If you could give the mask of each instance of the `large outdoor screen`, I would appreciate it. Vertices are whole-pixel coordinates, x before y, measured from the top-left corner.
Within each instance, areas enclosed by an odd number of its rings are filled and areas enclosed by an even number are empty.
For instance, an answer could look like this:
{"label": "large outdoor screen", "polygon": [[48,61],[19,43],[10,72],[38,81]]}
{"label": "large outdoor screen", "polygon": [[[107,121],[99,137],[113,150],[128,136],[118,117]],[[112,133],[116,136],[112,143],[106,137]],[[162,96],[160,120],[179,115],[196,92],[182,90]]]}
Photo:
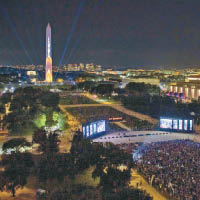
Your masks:
{"label": "large outdoor screen", "polygon": [[178,127],[178,120],[173,120],[173,129],[176,129],[177,131]]}
{"label": "large outdoor screen", "polygon": [[190,120],[190,131],[194,130],[193,129],[193,120]]}
{"label": "large outdoor screen", "polygon": [[160,128],[167,129],[172,129],[172,119],[160,119]]}
{"label": "large outdoor screen", "polygon": [[100,120],[102,121],[97,122],[97,133],[104,132],[106,130],[105,127],[105,120]]}
{"label": "large outdoor screen", "polygon": [[188,120],[184,120],[184,130],[187,131],[188,129]]}
{"label": "large outdoor screen", "polygon": [[179,130],[182,130],[183,128],[183,120],[179,120]]}
{"label": "large outdoor screen", "polygon": [[101,120],[97,121],[89,123],[82,125],[82,130],[84,138],[85,137],[94,137],[94,136],[105,132],[106,130],[106,120]]}
{"label": "large outdoor screen", "polygon": [[165,130],[183,132],[193,132],[193,123],[194,123],[192,119],[181,119],[169,118],[161,117],[160,120],[160,129]]}

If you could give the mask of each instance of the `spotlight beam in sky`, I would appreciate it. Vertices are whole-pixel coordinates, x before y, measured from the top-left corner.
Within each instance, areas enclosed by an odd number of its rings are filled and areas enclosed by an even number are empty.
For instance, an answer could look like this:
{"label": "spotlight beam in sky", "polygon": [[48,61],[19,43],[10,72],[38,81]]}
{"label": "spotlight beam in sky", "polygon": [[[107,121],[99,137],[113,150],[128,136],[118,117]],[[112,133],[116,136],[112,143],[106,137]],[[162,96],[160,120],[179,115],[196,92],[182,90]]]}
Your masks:
{"label": "spotlight beam in sky", "polygon": [[[36,49],[33,44],[33,40],[30,32],[29,29],[25,29],[25,31],[27,35],[27,37],[29,41],[31,49],[34,55],[35,59],[36,62],[34,62],[35,66],[38,62],[38,64],[40,63],[38,59],[39,59],[39,57],[36,50],[34,49]],[[27,26],[24,19],[23,10],[24,10],[20,4],[18,4],[19,13],[20,13],[21,20],[23,23],[24,27],[28,27]],[[42,80],[38,70],[37,69],[37,68],[34,69],[37,71],[39,80]]]}
{"label": "spotlight beam in sky", "polygon": [[[12,66],[15,62],[15,64],[18,63],[19,65],[23,65],[21,61],[15,56],[13,56],[12,52],[11,52],[8,50],[5,51],[9,54],[8,57],[12,60],[11,63],[7,63],[10,65],[11,64]],[[2,53],[1,51],[0,56]]]}
{"label": "spotlight beam in sky", "polygon": [[[34,59],[34,63],[35,65],[38,61],[37,62],[38,57],[37,52],[35,49],[37,48],[34,48],[33,41],[31,34],[29,30],[29,27],[28,29],[26,28],[25,29],[24,33],[25,32],[27,36],[27,40],[29,41],[31,51],[33,52],[34,57],[33,61]],[[26,8],[22,7],[22,4],[17,4],[18,12],[20,16],[21,20],[20,20],[23,24],[24,28],[25,27],[27,27],[26,18],[24,17],[25,15],[24,11],[25,9]],[[31,15],[30,17],[32,17]]]}
{"label": "spotlight beam in sky", "polygon": [[7,51],[9,55],[10,53],[11,57],[15,57],[16,59],[17,61],[18,59],[17,63],[21,64],[19,65],[24,65],[24,63],[25,63],[23,59],[22,59],[18,56],[17,56],[16,52],[12,52],[10,51],[11,47],[11,45],[12,45],[10,40],[8,41],[6,41],[6,45],[4,44],[3,43],[3,37],[0,44],[2,46],[2,50],[4,45],[5,46],[8,47],[6,49],[6,53]]}
{"label": "spotlight beam in sky", "polygon": [[14,63],[18,63],[19,65],[23,65],[23,64],[20,59],[15,56],[13,56],[12,52],[9,51],[10,56],[14,61]]}
{"label": "spotlight beam in sky", "polygon": [[1,45],[3,50],[3,46],[6,46],[6,50],[4,51],[9,52],[7,53],[11,55],[11,57],[16,58],[14,59],[18,61],[16,62],[20,64],[20,65],[24,65],[25,61],[24,63],[24,59],[20,58],[16,53],[15,51],[13,52],[10,51],[11,48],[12,50],[12,44],[10,40],[5,42],[7,43],[5,45],[3,41],[5,40],[2,38],[1,37],[2,40],[0,42],[0,47]]}
{"label": "spotlight beam in sky", "polygon": [[33,22],[36,31],[39,47],[38,49],[41,62],[42,64],[45,59],[45,56],[44,51],[41,51],[44,49],[42,45],[42,39],[46,40],[44,39],[46,38],[42,36],[41,32],[41,28],[39,26],[40,22],[39,24],[39,21],[36,10],[33,8],[32,11],[33,20],[34,24]]}
{"label": "spotlight beam in sky", "polygon": [[[94,6],[94,13],[93,11],[90,17],[85,26],[87,28],[82,28],[82,30],[88,30],[88,27],[91,25],[93,17],[97,14],[99,7],[102,2],[102,0],[99,0],[96,6],[95,8]],[[70,60],[73,54],[77,48],[78,45],[80,41],[84,34],[82,31],[81,31],[79,36],[77,40],[75,42],[69,55],[67,58],[65,63],[66,63],[67,65]]]}
{"label": "spotlight beam in sky", "polygon": [[9,25],[9,26],[13,32],[20,45],[23,49],[27,57],[30,62],[30,64],[33,64],[33,61],[24,45],[24,44],[17,31],[14,25],[11,20],[11,19],[8,14],[6,10],[3,6],[4,5],[0,4],[0,9],[2,13],[3,17],[5,17],[5,18],[7,21]]}
{"label": "spotlight beam in sky", "polygon": [[82,9],[83,5],[83,0],[80,0],[77,12],[73,23],[68,37],[67,38],[63,52],[59,62],[58,68],[59,67],[61,66],[65,55],[69,45],[69,43],[72,37],[73,33],[75,29],[75,27],[81,14]]}
{"label": "spotlight beam in sky", "polygon": [[78,45],[81,38],[81,36],[79,36],[79,37],[75,42],[69,55],[67,58],[65,63],[68,64],[68,63],[72,56]]}

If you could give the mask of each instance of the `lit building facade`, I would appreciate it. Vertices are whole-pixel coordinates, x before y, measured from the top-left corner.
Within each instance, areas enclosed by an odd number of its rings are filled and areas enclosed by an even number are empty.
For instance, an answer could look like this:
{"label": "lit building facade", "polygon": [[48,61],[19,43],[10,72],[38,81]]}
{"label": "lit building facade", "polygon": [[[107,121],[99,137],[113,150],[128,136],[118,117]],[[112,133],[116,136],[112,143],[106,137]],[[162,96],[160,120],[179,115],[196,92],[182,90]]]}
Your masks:
{"label": "lit building facade", "polygon": [[168,93],[169,96],[174,96],[179,97],[183,100],[189,101],[194,100],[200,100],[200,83],[194,83],[196,84],[192,83],[180,82],[169,86]]}

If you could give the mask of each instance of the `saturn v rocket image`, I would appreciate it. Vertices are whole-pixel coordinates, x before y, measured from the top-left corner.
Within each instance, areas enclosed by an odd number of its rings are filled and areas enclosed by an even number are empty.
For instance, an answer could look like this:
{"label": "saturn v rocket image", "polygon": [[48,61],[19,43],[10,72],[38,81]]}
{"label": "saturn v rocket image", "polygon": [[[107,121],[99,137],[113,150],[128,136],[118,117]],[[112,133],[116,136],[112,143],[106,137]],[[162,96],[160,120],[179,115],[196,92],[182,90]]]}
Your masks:
{"label": "saturn v rocket image", "polygon": [[46,79],[45,78],[46,82],[51,83],[53,81],[52,70],[52,48],[51,43],[52,45],[51,40],[51,27],[49,23],[48,24],[46,30],[46,77],[45,75]]}

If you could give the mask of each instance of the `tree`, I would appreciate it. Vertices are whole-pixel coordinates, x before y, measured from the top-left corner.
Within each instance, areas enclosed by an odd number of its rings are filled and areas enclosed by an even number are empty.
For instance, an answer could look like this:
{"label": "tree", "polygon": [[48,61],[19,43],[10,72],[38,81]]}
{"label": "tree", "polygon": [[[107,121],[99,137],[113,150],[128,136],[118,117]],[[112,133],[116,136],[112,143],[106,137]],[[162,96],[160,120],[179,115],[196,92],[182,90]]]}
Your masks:
{"label": "tree", "polygon": [[37,117],[43,114],[45,115],[46,119],[45,123],[49,126],[54,126],[57,122],[53,120],[53,114],[56,112],[60,112],[60,110],[58,106],[59,100],[59,95],[48,91],[43,91],[39,88],[27,87],[23,88],[17,88],[13,94],[12,95],[12,99],[9,95],[8,98],[6,95],[1,98],[3,103],[4,102],[10,102],[10,106],[8,115],[5,115],[4,118],[3,122],[4,126],[8,128],[9,132],[12,134],[23,134],[32,132],[37,128],[36,125],[38,125],[36,118]]}
{"label": "tree", "polygon": [[55,120],[54,122],[53,115],[54,111],[52,107],[46,107],[44,110],[44,112],[46,117],[46,121],[45,125],[48,127],[51,127],[56,125],[57,124]]}
{"label": "tree", "polygon": [[43,153],[46,154],[51,154],[59,152],[59,144],[60,140],[58,139],[58,135],[55,131],[53,132],[48,133],[43,129],[39,129],[34,132],[32,140],[34,144],[35,143],[39,144],[38,151]]}
{"label": "tree", "polygon": [[105,153],[105,157],[104,159],[105,163],[107,166],[116,167],[123,165],[127,166],[127,167],[129,170],[132,166],[132,155],[119,148],[119,147],[111,143],[107,143],[106,145],[104,155]]}
{"label": "tree", "polygon": [[33,121],[34,121],[35,126],[40,129],[44,128],[46,124],[46,117],[45,113],[39,112],[38,112],[35,117]]}
{"label": "tree", "polygon": [[96,86],[96,82],[92,81],[84,81],[86,82],[82,82],[78,83],[78,87],[79,89],[83,89],[87,91],[89,91],[94,87]]}
{"label": "tree", "polygon": [[101,199],[101,194],[99,190],[93,187],[84,185],[73,185],[72,188],[66,187],[64,189],[60,189],[60,188],[56,190],[51,192],[48,197],[48,199],[53,200],[78,200],[76,199],[83,200],[88,200]]}
{"label": "tree", "polygon": [[53,108],[59,110],[58,106],[59,102],[59,95],[56,93],[54,93],[47,91],[43,93],[41,97],[41,103],[43,106]]}
{"label": "tree", "polygon": [[71,151],[72,154],[73,152],[73,148],[76,148],[83,138],[82,134],[83,133],[79,130],[75,132],[72,142]]}
{"label": "tree", "polygon": [[74,161],[74,165],[76,169],[77,172],[80,172],[96,164],[101,152],[99,145],[91,144],[93,143],[89,140],[82,137],[82,133],[79,131],[77,131],[73,138],[71,148],[70,150],[72,157]]}
{"label": "tree", "polygon": [[10,149],[12,149],[12,151],[19,152],[21,148],[24,148],[32,146],[33,145],[24,138],[13,138],[15,139],[11,139],[7,141],[4,143],[2,148],[4,152],[6,152]]}
{"label": "tree", "polygon": [[154,95],[159,95],[160,93],[160,88],[157,86],[149,84],[141,83],[131,82],[127,84],[125,90],[126,88],[127,93],[131,95],[140,96],[144,96],[146,94],[150,94],[151,96]]}
{"label": "tree", "polygon": [[48,183],[46,182],[49,180],[51,181],[56,180],[61,183],[62,182],[63,182],[65,177],[67,176],[71,176],[73,174],[74,168],[73,162],[72,158],[70,154],[64,154],[58,153],[60,154],[56,154],[49,156],[44,155],[41,157],[36,169],[36,174],[40,182]]}
{"label": "tree", "polygon": [[3,105],[4,105],[10,102],[11,100],[11,93],[5,93],[1,96],[0,100]]}
{"label": "tree", "polygon": [[27,88],[20,88],[16,89],[14,93],[13,92],[12,97],[10,100],[10,106],[8,115],[5,115],[4,120],[4,126],[6,126],[11,133],[12,134],[19,134],[26,132],[26,130],[30,130],[35,128],[34,127],[33,119],[39,108],[38,104],[39,102],[41,90],[30,87],[25,87]]}
{"label": "tree", "polygon": [[63,130],[67,128],[68,126],[66,122],[66,118],[67,118],[65,114],[60,111],[61,112],[53,112],[53,120],[56,124],[59,130]]}
{"label": "tree", "polygon": [[3,190],[9,191],[11,192],[13,197],[15,197],[15,193],[16,189],[21,188],[22,188],[26,185],[27,181],[27,177],[28,177],[30,173],[30,169],[34,166],[34,162],[33,162],[31,154],[26,152],[24,153],[17,152],[13,152],[9,155],[5,154],[2,156],[2,166],[4,167],[4,171],[2,173],[3,184],[2,181],[0,185],[1,190],[5,191]]}
{"label": "tree", "polygon": [[109,191],[117,191],[122,188],[123,188],[128,185],[130,178],[130,170],[123,170],[123,171],[117,168],[111,167],[107,167],[109,168],[104,169],[104,173],[100,176],[100,186],[102,186],[104,191],[106,190]]}
{"label": "tree", "polygon": [[111,96],[111,95],[114,90],[114,85],[112,84],[99,84],[99,85],[93,88],[92,91],[93,92],[94,92],[100,95]]}
{"label": "tree", "polygon": [[5,114],[6,109],[5,111],[5,105],[0,104],[0,114]]}
{"label": "tree", "polygon": [[11,111],[9,114],[4,116],[3,123],[5,127],[7,127],[11,134],[15,135],[16,134],[22,135],[28,132],[29,133],[36,128],[35,127],[33,120],[33,115],[30,114],[29,111],[25,110],[21,110],[15,109],[15,111]]}
{"label": "tree", "polygon": [[100,185],[103,189],[104,190],[118,191],[119,189],[124,187],[128,185],[130,178],[131,174],[130,176],[132,165],[132,158],[131,154],[129,154],[122,150],[118,147],[110,143],[108,143],[104,150],[103,150],[101,155],[99,155],[96,165],[95,169],[92,174],[93,178],[101,177],[100,178]]}
{"label": "tree", "polygon": [[61,112],[56,112],[51,108],[46,108],[45,107],[44,112],[38,112],[35,117],[33,121],[36,127],[40,129],[47,127],[57,126],[59,130],[64,130],[67,126],[66,120],[66,116],[60,111]]}
{"label": "tree", "polygon": [[158,118],[163,115],[166,116],[174,115],[180,112],[180,109],[178,112],[178,107],[174,100],[170,97],[164,97],[156,95],[152,96],[151,96],[147,94],[145,95],[139,95],[133,96],[135,95],[123,96],[125,97],[121,98],[122,104],[130,109],[132,109],[137,112],[150,115],[153,117]]}

